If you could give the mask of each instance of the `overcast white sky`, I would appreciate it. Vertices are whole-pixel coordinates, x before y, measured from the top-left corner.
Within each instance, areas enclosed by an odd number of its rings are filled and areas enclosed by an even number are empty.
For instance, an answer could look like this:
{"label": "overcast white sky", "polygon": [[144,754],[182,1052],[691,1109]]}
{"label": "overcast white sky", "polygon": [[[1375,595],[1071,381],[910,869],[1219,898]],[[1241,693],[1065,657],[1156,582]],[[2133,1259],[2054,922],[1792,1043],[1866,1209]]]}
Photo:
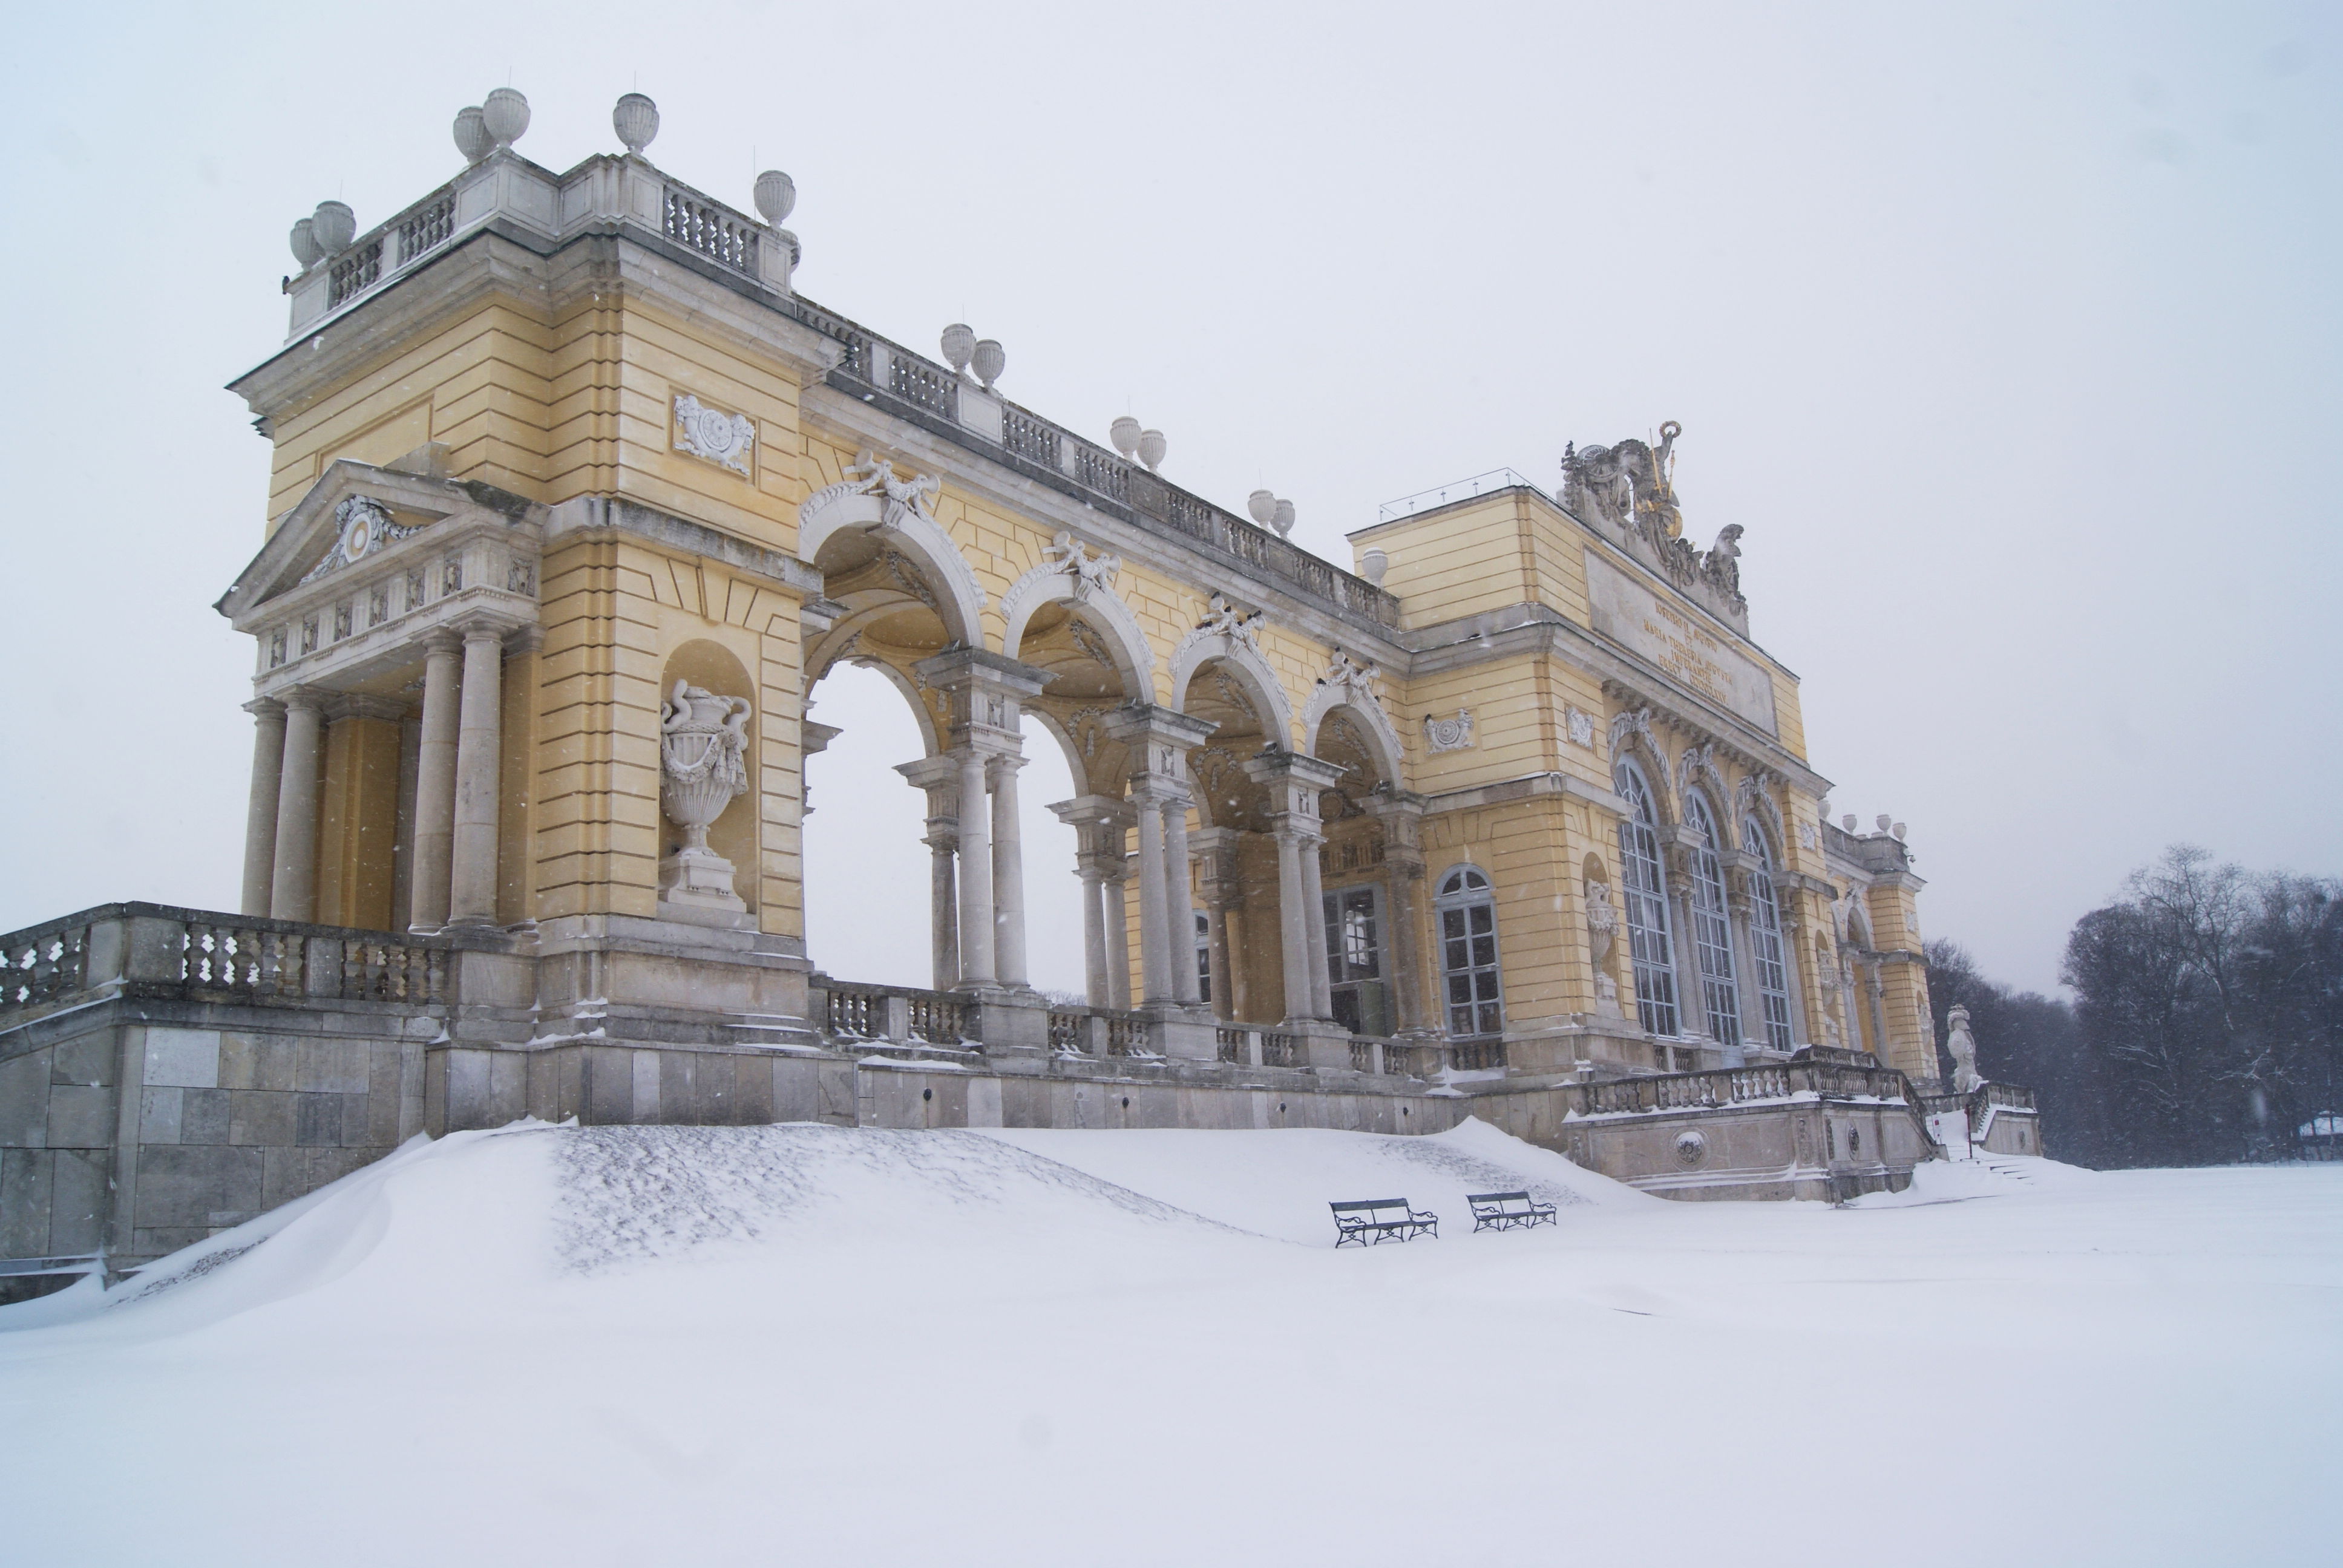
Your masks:
{"label": "overcast white sky", "polygon": [[[534,106],[522,152],[557,169],[615,146],[609,106],[639,86],[665,116],[653,161],[743,208],[759,166],[793,174],[806,294],[919,348],[959,318],[1007,346],[1006,392],[1095,438],[1126,409],[1169,435],[1168,475],[1232,508],[1261,482],[1298,501],[1301,541],[1338,560],[1381,501],[1502,465],[1551,486],[1562,447],[1683,422],[1677,486],[1694,537],[1740,522],[1755,637],[1801,675],[1811,754],[1841,809],[1905,819],[1925,876],[1924,921],[2013,982],[2050,986],[2070,922],[2177,838],[2253,864],[2343,872],[2337,810],[2338,294],[2343,270],[2343,26],[2325,6],[1021,6],[572,4],[37,8],[16,14],[1,71],[21,126],[5,167],[6,596],[0,633],[0,930],[121,897],[233,907],[249,753],[249,648],[208,608],[260,543],[266,448],[225,384],[282,342],[290,223],[337,195],[370,226],[456,171],[452,115],[508,78]],[[925,872],[909,789],[857,782],[910,753],[904,718],[843,684],[817,695],[849,737],[815,769],[815,956],[841,975],[923,978]],[[1070,893],[1046,836],[1029,852],[1045,983],[1075,983]],[[1051,794],[1045,750],[1025,798]]]}

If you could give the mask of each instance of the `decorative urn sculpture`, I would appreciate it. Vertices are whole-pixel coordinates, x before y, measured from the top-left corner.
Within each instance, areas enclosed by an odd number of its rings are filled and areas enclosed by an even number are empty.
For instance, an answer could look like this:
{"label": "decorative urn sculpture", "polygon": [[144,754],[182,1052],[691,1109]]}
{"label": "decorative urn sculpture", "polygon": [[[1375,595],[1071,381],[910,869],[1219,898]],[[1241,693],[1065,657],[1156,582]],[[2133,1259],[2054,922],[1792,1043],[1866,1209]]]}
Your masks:
{"label": "decorative urn sculpture", "polygon": [[732,800],[749,789],[745,729],[752,710],[747,699],[723,696],[679,679],[661,709],[661,809],[685,832],[684,845],[660,863],[660,915],[702,924],[736,925],[742,922],[748,908],[734,890],[734,865],[708,846],[708,830]]}

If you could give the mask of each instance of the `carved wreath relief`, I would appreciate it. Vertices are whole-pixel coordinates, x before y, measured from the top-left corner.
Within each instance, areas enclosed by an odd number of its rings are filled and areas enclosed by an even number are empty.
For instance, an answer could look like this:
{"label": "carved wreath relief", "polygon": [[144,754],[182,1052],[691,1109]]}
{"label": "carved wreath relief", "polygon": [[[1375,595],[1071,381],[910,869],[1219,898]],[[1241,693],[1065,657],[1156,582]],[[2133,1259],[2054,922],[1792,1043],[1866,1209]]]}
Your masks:
{"label": "carved wreath relief", "polygon": [[678,394],[674,399],[674,448],[731,469],[744,477],[752,477],[756,427],[749,417],[703,405],[690,394]]}
{"label": "carved wreath relief", "polygon": [[1470,748],[1473,744],[1473,718],[1468,709],[1460,708],[1453,719],[1427,715],[1423,720],[1427,748],[1433,753],[1450,752]]}

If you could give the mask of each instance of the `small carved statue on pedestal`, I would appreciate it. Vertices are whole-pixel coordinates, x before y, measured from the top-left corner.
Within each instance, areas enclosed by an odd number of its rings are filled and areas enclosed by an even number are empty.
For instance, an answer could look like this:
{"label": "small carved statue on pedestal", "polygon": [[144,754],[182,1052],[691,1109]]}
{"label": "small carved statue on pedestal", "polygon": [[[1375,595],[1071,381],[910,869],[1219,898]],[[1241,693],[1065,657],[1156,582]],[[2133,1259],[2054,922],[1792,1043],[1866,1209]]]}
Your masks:
{"label": "small carved statue on pedestal", "polygon": [[1955,1005],[1949,1010],[1947,1050],[1953,1060],[1953,1081],[1951,1086],[1955,1092],[1965,1094],[1971,1092],[1985,1081],[1977,1071],[1976,1059],[1976,1047],[1969,1027],[1970,1011],[1963,1005]]}
{"label": "small carved statue on pedestal", "polygon": [[1620,921],[1608,882],[1592,879],[1585,884],[1586,921],[1593,964],[1598,1012],[1608,1017],[1621,1017],[1617,984],[1610,970]]}

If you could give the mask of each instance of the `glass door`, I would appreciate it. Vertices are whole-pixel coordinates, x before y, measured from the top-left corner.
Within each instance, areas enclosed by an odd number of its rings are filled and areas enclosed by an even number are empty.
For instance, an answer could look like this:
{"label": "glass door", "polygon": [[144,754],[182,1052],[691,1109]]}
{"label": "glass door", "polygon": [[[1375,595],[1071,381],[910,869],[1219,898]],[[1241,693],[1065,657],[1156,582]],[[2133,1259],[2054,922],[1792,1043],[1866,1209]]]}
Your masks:
{"label": "glass door", "polygon": [[1392,1033],[1386,988],[1382,971],[1381,909],[1380,888],[1372,884],[1328,891],[1324,896],[1323,910],[1332,1016],[1354,1035],[1383,1037]]}

